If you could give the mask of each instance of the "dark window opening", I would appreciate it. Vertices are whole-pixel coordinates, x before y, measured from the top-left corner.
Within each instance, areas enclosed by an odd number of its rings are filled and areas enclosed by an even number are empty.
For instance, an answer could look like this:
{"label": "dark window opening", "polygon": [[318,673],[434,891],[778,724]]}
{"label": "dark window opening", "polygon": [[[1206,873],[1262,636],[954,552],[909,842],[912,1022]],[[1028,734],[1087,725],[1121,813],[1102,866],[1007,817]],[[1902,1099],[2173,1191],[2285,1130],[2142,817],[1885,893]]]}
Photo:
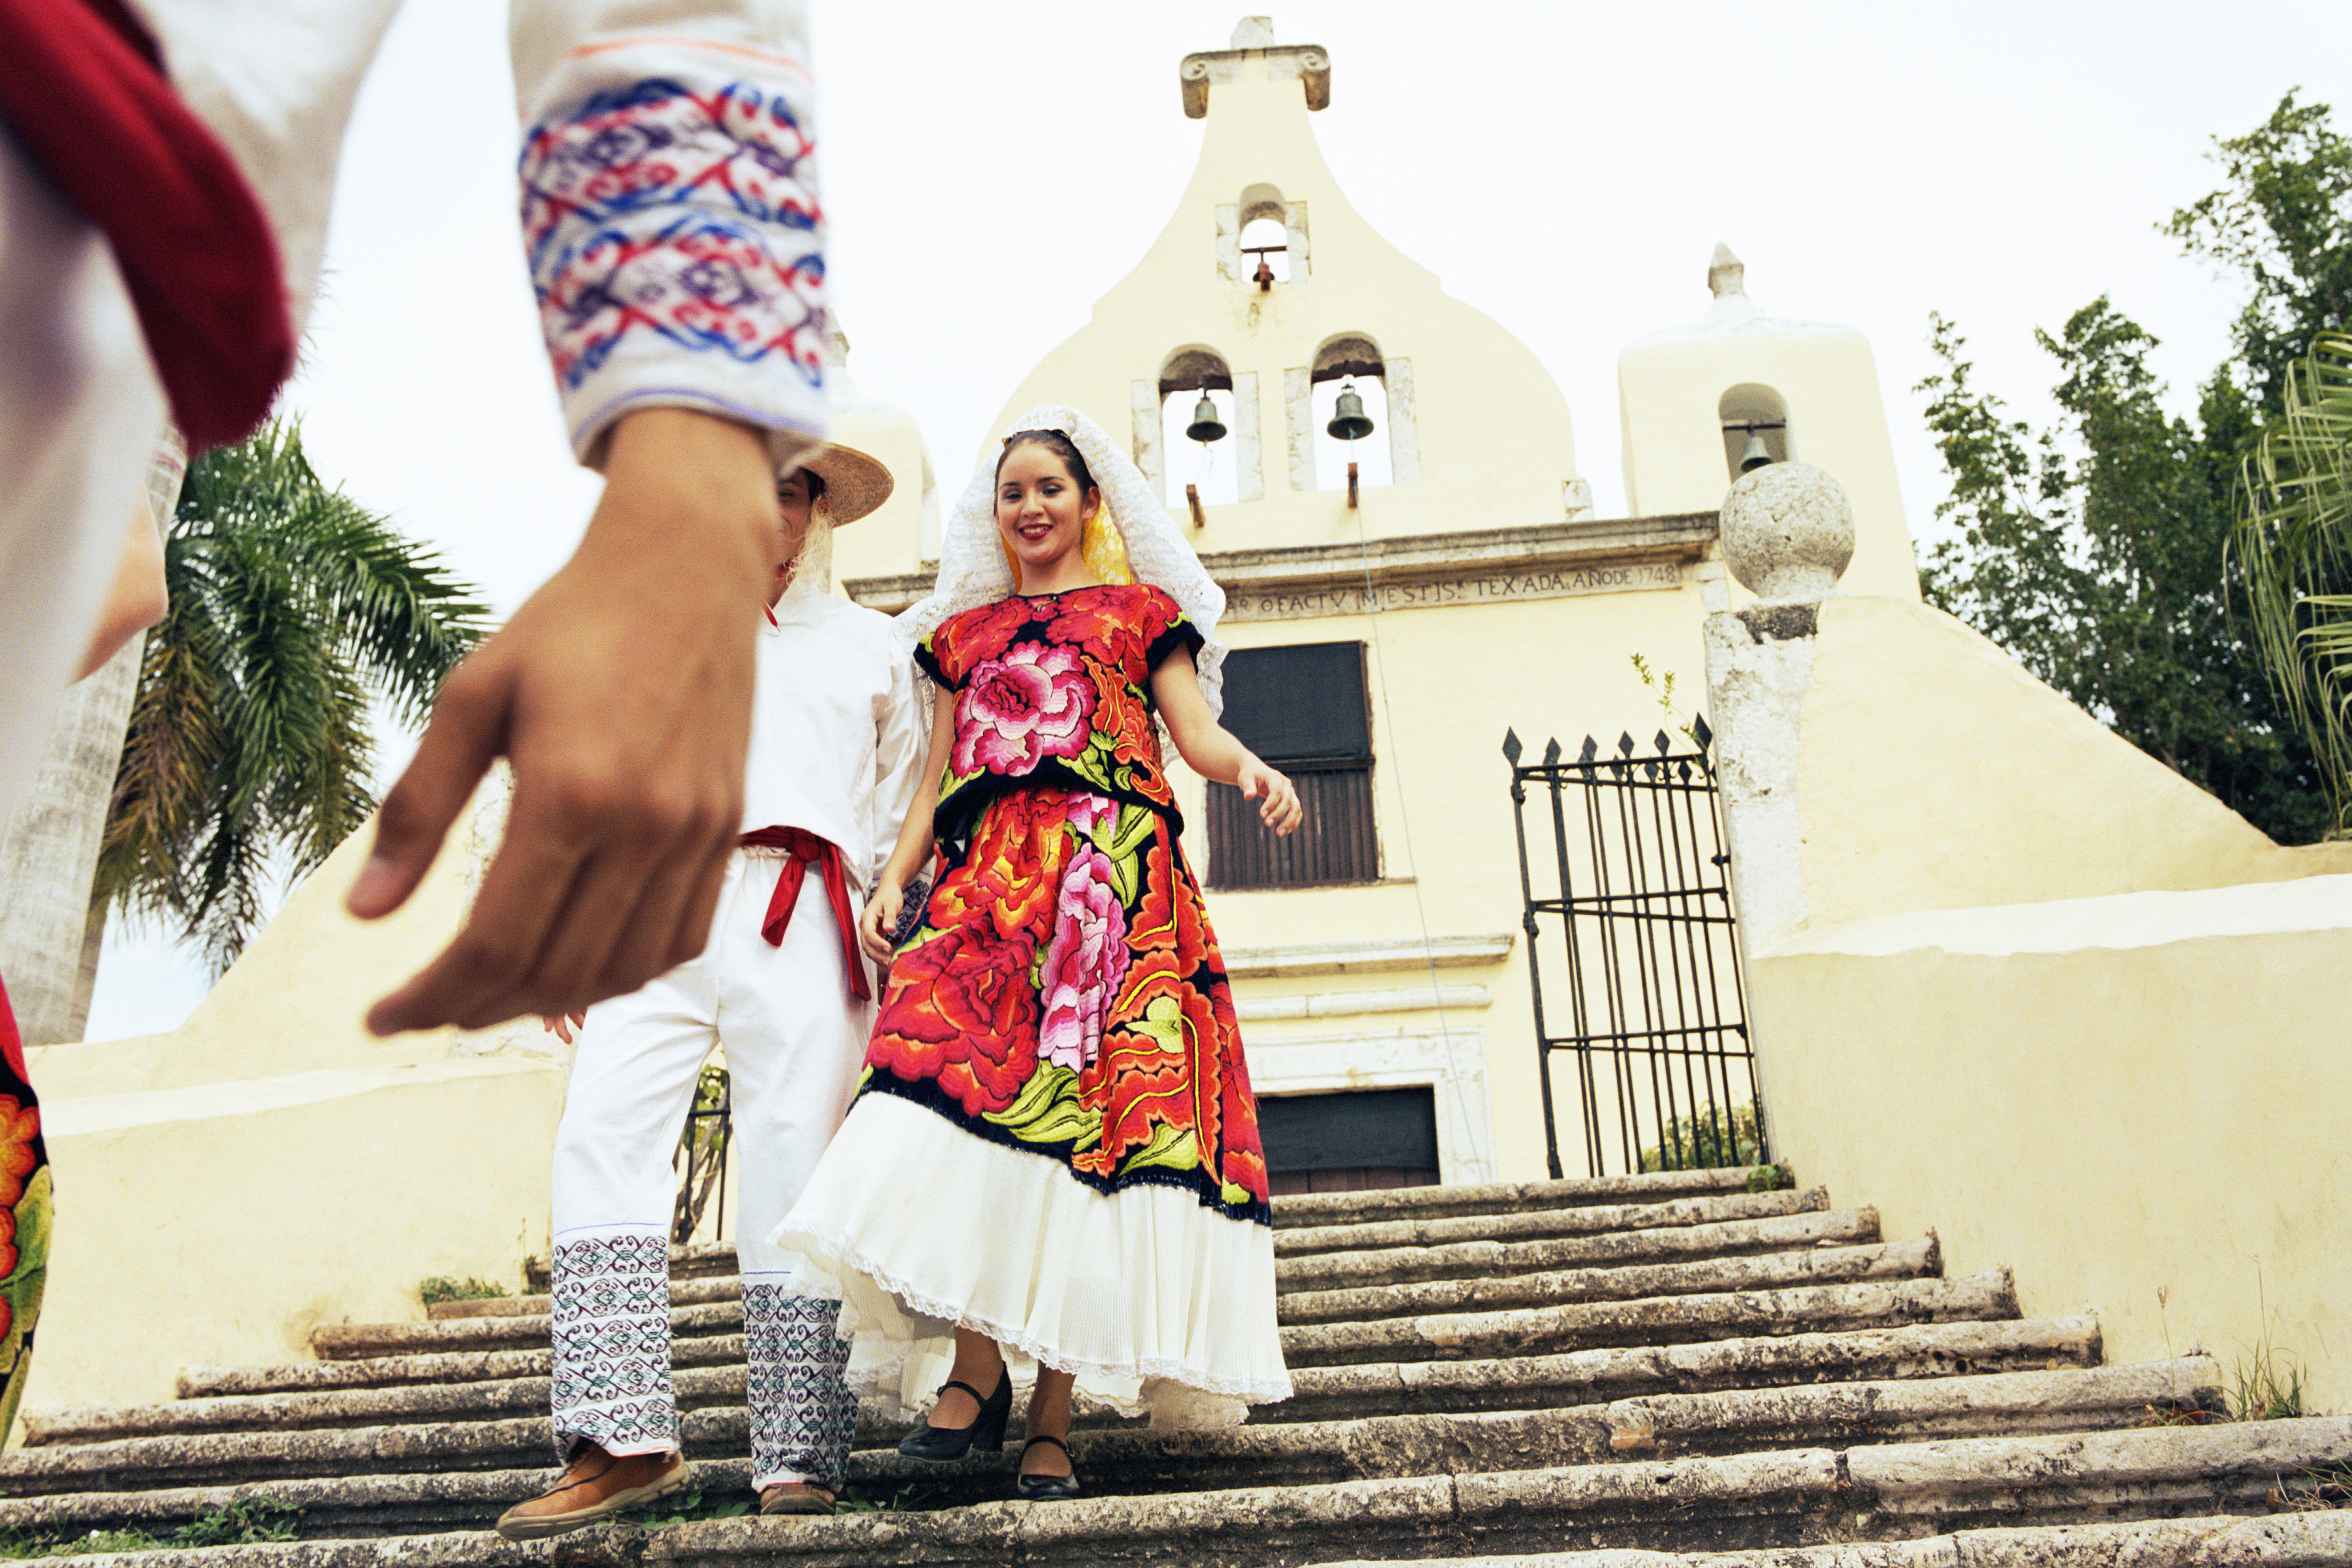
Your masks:
{"label": "dark window opening", "polygon": [[1272,1191],[1276,1196],[1436,1185],[1440,1181],[1433,1089],[1421,1087],[1271,1097],[1259,1100],[1259,1122]]}
{"label": "dark window opening", "polygon": [[1224,725],[1244,746],[1293,779],[1305,813],[1301,827],[1287,838],[1278,837],[1259,820],[1259,802],[1244,799],[1234,786],[1210,783],[1206,801],[1210,886],[1226,889],[1268,888],[1377,881],[1380,873],[1371,785],[1372,755],[1362,644],[1350,642],[1233,651],[1224,664]]}

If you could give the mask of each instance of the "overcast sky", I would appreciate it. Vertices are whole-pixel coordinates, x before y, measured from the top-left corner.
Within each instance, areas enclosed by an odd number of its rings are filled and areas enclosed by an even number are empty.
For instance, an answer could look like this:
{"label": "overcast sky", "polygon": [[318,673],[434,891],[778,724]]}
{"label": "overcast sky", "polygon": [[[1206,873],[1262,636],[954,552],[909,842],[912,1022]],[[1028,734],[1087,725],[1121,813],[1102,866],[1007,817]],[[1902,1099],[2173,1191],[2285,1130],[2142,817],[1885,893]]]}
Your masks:
{"label": "overcast sky", "polygon": [[[1984,383],[2035,415],[2052,378],[2031,337],[2104,292],[2163,341],[2155,360],[2182,409],[2221,354],[2240,296],[2155,231],[2168,213],[2216,186],[2210,139],[2244,133],[2296,85],[2352,131],[2352,8],[2336,0],[2249,0],[2232,7],[1989,0],[1973,5],[1857,4],[1574,5],[1531,0],[1310,0],[1273,13],[1276,38],[1329,49],[1333,101],[1313,124],[1339,186],[1375,228],[1530,346],[1563,388],[1601,516],[1622,514],[1614,361],[1625,341],[1704,311],[1706,262],[1719,239],[1743,257],[1749,293],[1769,313],[1855,326],[1874,346],[1912,531],[1932,537],[1941,472],[1920,420],[1929,310],[1961,322]],[[1006,396],[1157,238],[1192,172],[1202,128],[1181,114],[1176,68],[1184,53],[1226,47],[1241,7],[1186,1],[1033,0],[1019,7],[814,0],[833,293],[862,391],[912,413],[952,494]],[[321,301],[292,399],[320,473],[427,540],[509,612],[572,546],[596,495],[566,454],[514,232],[513,109],[499,6],[475,0],[408,0],[362,98],[347,147]],[[115,940],[101,968],[92,1039],[175,1028],[205,982],[158,939]]]}

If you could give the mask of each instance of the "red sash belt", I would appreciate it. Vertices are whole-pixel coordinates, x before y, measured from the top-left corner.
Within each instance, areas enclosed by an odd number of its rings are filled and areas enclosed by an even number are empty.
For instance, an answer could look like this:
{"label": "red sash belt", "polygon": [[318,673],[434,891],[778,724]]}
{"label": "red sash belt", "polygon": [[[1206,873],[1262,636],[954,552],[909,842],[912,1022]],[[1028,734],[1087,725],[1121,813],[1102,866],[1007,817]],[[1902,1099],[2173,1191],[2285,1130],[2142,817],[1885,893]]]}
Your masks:
{"label": "red sash belt", "polygon": [[772,946],[780,946],[800,894],[808,865],[819,864],[842,944],[844,960],[851,995],[860,1001],[870,999],[871,994],[858,946],[856,924],[851,911],[845,877],[838,847],[811,832],[794,827],[769,827],[743,833],[739,841],[744,847],[780,848],[788,853],[761,929],[763,936]]}
{"label": "red sash belt", "polygon": [[260,423],[294,361],[296,345],[274,233],[259,203],[229,152],[171,88],[153,42],[119,0],[0,0],[0,118],[26,156],[108,238],[176,423],[194,449],[241,439]]}

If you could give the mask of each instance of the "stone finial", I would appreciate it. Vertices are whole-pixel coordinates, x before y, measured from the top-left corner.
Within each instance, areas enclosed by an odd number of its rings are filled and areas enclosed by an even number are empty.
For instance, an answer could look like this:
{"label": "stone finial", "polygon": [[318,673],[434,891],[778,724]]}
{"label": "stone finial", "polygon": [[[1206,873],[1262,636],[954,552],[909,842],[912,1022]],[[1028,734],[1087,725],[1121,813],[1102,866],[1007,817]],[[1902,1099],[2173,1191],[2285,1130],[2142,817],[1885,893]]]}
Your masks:
{"label": "stone finial", "polygon": [[1793,603],[1822,600],[1832,592],[1853,556],[1857,533],[1851,506],[1837,480],[1822,469],[1801,464],[1774,462],[1742,476],[1727,494],[1720,514],[1724,557],[1737,579],[1768,602]]}
{"label": "stone finial", "polygon": [[1234,49],[1267,48],[1274,47],[1275,36],[1271,18],[1264,16],[1246,16],[1240,20],[1232,35],[1230,47]]}
{"label": "stone finial", "polygon": [[1744,296],[1744,265],[1727,245],[1719,242],[1713,254],[1708,272],[1708,283],[1713,296],[1719,298],[1728,296]]}

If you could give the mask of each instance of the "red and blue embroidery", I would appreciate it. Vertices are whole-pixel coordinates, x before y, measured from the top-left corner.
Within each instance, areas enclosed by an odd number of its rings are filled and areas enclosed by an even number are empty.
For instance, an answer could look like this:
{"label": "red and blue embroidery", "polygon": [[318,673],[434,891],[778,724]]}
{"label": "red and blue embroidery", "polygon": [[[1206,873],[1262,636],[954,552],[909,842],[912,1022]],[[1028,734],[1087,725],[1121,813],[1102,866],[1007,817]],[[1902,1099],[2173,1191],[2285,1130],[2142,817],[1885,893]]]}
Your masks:
{"label": "red and blue embroidery", "polygon": [[667,347],[722,355],[744,365],[780,358],[796,367],[810,387],[820,385],[824,323],[821,225],[813,138],[784,92],[739,81],[698,91],[672,79],[653,79],[588,99],[563,117],[533,127],[522,154],[523,220],[529,259],[559,384],[568,392],[577,389],[635,338],[655,336]]}

